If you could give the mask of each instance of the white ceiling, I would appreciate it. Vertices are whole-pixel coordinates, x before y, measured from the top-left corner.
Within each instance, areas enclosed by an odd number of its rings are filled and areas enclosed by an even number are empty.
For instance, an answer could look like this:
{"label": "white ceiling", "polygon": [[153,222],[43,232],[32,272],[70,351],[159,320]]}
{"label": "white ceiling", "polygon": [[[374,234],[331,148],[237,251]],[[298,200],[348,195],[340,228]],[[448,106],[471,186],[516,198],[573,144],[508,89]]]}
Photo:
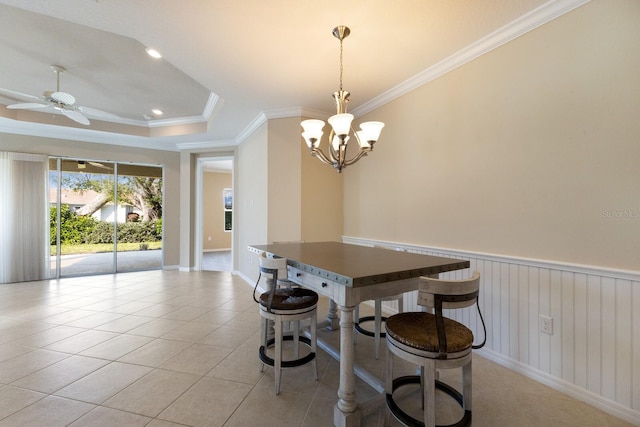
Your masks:
{"label": "white ceiling", "polygon": [[[348,25],[352,33],[344,42],[344,89],[351,92],[350,111],[358,115],[440,74],[464,60],[469,60],[584,3],[587,0],[404,0],[398,3],[387,0],[206,0],[55,0],[0,0],[0,88],[36,95],[55,88],[55,75],[49,67],[54,63],[68,68],[61,78],[61,90],[75,95],[78,104],[107,111],[123,118],[107,123],[93,120],[89,127],[78,125],[65,117],[0,108],[0,131],[48,135],[97,142],[114,142],[113,133],[121,144],[174,150],[191,146],[215,146],[236,144],[264,118],[300,114],[325,118],[333,113],[332,93],[338,89],[339,65],[339,42],[330,33],[336,25]],[[144,53],[148,45],[164,54],[161,60],[154,60]],[[163,118],[144,119],[153,107],[165,111]],[[0,97],[0,104],[12,104],[15,100]]]}

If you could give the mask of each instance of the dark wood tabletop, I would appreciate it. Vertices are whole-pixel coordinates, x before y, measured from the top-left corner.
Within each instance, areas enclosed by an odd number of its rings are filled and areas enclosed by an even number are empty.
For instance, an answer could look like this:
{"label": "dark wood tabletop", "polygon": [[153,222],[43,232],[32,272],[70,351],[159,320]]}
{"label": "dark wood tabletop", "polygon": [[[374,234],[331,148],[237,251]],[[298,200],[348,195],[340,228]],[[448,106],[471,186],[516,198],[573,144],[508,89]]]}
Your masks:
{"label": "dark wood tabletop", "polygon": [[337,242],[311,242],[309,243],[278,243],[263,245],[249,245],[253,248],[281,257],[287,258],[290,266],[348,286],[355,287],[436,274],[449,271],[468,268],[470,264],[465,260],[425,255],[387,249],[362,246]]}

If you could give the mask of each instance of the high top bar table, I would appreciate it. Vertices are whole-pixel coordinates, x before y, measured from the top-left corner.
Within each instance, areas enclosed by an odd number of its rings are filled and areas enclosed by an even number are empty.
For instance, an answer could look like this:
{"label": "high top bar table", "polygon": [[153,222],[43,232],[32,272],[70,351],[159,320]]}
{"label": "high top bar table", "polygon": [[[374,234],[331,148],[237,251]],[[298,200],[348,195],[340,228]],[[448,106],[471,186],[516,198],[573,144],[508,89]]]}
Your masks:
{"label": "high top bar table", "polygon": [[[360,370],[356,365],[353,336],[354,321],[353,312],[356,305],[362,302],[418,289],[419,277],[437,275],[443,272],[469,268],[469,261],[334,242],[315,242],[311,243],[282,243],[262,245],[249,245],[248,250],[257,253],[266,252],[272,256],[288,258],[289,280],[329,298],[330,302],[327,324],[330,329],[340,328],[340,347],[339,352],[318,341],[318,345],[340,361],[340,379],[337,403],[334,408],[334,426],[339,427],[359,426],[363,415],[367,413],[369,401],[359,407],[356,402],[355,379],[356,373],[381,393],[379,401],[384,397],[384,387],[382,381]],[[371,407],[381,402],[371,402]]]}

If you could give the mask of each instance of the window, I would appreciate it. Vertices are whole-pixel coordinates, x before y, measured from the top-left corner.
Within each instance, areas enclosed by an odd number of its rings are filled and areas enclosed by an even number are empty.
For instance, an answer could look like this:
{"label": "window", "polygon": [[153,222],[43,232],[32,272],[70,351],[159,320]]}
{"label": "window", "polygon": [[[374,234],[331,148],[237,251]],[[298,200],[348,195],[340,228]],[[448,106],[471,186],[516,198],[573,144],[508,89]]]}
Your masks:
{"label": "window", "polygon": [[232,229],[232,218],[233,196],[232,189],[226,188],[223,191],[224,216],[224,230],[229,233]]}

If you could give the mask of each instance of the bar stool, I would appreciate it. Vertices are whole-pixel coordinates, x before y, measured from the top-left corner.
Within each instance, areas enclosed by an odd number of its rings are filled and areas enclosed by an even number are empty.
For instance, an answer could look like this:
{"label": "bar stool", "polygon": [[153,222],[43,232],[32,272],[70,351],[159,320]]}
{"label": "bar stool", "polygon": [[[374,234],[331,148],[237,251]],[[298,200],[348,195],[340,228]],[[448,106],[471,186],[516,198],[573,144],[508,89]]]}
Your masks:
{"label": "bar stool", "polygon": [[[315,381],[318,380],[318,375],[316,357],[317,312],[318,294],[310,290],[297,287],[278,288],[279,272],[283,272],[286,280],[286,258],[276,258],[270,259],[261,257],[260,274],[254,290],[254,300],[259,303],[261,319],[261,345],[259,349],[259,358],[261,362],[261,372],[265,365],[273,366],[275,374],[275,393],[279,395],[282,369],[300,366],[311,362]],[[284,360],[282,355],[283,341],[294,341],[294,360]],[[266,291],[256,298],[255,291],[263,274],[271,284]],[[299,321],[309,319],[310,323],[310,339],[299,334]],[[295,326],[295,333],[286,335],[283,326],[285,322],[293,322]],[[311,351],[305,356],[300,358],[298,350],[300,342],[308,346]],[[273,338],[268,338],[270,321],[274,323],[275,334]],[[266,349],[275,345],[274,359],[266,355]]]}
{"label": "bar stool", "polygon": [[[458,427],[471,425],[472,409],[472,349],[482,347],[486,341],[486,328],[478,305],[478,310],[484,331],[485,338],[481,344],[473,345],[473,332],[463,324],[443,316],[442,310],[462,308],[478,303],[480,274],[475,271],[471,278],[458,281],[421,277],[418,298],[419,305],[435,310],[435,314],[427,312],[411,312],[398,314],[390,317],[386,322],[387,336],[386,398],[388,410],[386,414],[387,420],[390,414],[406,426],[435,427],[435,394],[436,388],[453,397],[464,410],[464,414],[457,423],[451,424]],[[411,384],[424,384],[423,396],[424,422],[414,418],[401,409],[394,399],[393,394],[398,388]],[[457,368],[462,367],[462,394],[437,378],[436,370]],[[420,366],[421,375],[415,375],[393,378],[393,360],[395,356]]]}

